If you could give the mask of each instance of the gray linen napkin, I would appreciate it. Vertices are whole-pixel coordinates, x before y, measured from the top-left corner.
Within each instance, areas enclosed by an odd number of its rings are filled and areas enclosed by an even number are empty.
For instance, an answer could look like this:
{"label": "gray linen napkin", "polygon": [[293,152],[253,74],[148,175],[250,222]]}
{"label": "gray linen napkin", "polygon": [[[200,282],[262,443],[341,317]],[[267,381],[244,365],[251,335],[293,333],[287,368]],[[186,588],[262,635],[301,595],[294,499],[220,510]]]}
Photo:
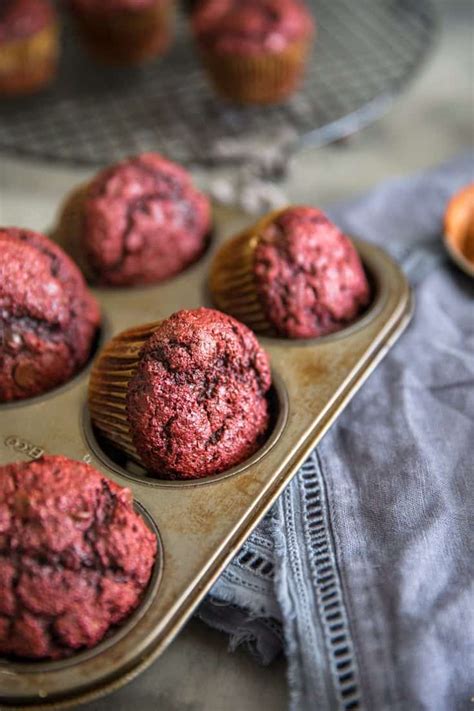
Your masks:
{"label": "gray linen napkin", "polygon": [[448,262],[441,245],[442,215],[448,198],[464,184],[474,180],[474,156],[470,153],[439,168],[407,179],[392,180],[364,197],[327,211],[346,232],[380,244],[401,262],[415,288],[417,305],[414,319],[406,333],[366,383],[213,588],[198,615],[231,635],[231,646],[246,642],[262,662],[269,662],[284,645],[289,667],[290,705],[293,710],[334,709],[446,710],[468,708],[474,689],[474,607],[472,547],[474,456],[474,284]]}

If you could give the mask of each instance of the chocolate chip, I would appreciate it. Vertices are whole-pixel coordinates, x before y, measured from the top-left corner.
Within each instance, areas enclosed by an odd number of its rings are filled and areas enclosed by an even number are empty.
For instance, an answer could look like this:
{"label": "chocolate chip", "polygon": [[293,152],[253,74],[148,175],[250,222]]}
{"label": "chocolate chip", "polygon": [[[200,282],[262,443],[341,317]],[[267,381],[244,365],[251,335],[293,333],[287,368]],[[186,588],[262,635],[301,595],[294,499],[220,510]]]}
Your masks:
{"label": "chocolate chip", "polygon": [[21,388],[26,390],[33,386],[35,382],[36,373],[30,362],[25,363],[19,363],[15,368],[13,374],[14,379],[16,384]]}

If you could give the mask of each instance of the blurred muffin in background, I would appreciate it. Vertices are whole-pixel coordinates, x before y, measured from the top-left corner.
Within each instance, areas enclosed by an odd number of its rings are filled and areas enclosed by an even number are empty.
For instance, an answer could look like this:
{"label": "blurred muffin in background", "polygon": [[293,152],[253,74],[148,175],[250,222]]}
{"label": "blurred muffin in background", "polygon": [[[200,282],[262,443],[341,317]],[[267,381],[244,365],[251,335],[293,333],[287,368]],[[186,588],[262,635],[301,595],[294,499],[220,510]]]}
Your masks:
{"label": "blurred muffin in background", "polygon": [[33,93],[47,86],[55,76],[59,51],[57,17],[49,0],[0,0],[0,95],[17,95]]}
{"label": "blurred muffin in background", "polygon": [[184,12],[188,14],[192,12],[195,8],[199,2],[199,0],[182,0],[182,5]]}
{"label": "blurred muffin in background", "polygon": [[200,257],[207,244],[211,226],[210,204],[207,197],[194,187],[191,176],[185,169],[155,153],[144,153],[118,163],[102,171],[89,183],[78,188],[67,198],[53,237],[70,253],[92,282],[112,286],[127,286],[157,283],[180,272]]}
{"label": "blurred muffin in background", "polygon": [[113,64],[138,64],[152,59],[166,51],[171,41],[174,16],[174,0],[67,0],[67,4],[75,19],[77,28],[84,44],[93,55],[100,60]]}
{"label": "blurred muffin in background", "polygon": [[192,28],[203,62],[218,93],[229,100],[244,104],[269,104],[283,102],[296,90],[302,77],[314,32],[314,20],[302,0],[202,0],[196,4],[192,17]]}

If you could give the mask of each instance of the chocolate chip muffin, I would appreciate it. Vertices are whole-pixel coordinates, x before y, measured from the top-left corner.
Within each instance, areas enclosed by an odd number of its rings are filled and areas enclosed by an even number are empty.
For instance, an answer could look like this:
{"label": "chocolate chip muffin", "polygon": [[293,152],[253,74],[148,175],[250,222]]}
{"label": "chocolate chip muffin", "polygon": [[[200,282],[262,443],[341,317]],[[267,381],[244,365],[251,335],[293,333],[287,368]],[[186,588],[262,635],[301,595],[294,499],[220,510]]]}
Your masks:
{"label": "chocolate chip muffin", "polygon": [[79,650],[92,647],[102,640],[110,629],[124,620],[139,605],[151,576],[157,549],[157,539],[133,508],[132,493],[109,480],[87,464],[58,456],[48,456],[32,462],[15,463],[0,467],[0,654],[14,657],[36,659],[57,659],[67,657]]}
{"label": "chocolate chip muffin", "polygon": [[153,476],[171,479],[193,479],[219,473],[245,460],[259,448],[266,436],[269,422],[268,395],[271,378],[268,358],[249,329],[231,317],[210,308],[178,311],[165,321],[124,332],[107,345],[91,373],[89,400],[92,422],[107,438],[141,462]]}
{"label": "chocolate chip muffin", "polygon": [[314,33],[315,23],[303,0],[201,0],[195,7],[192,17],[192,26],[198,49],[206,69],[216,89],[223,97],[242,104],[271,104],[286,100],[297,88],[301,80]]}
{"label": "chocolate chip muffin", "polygon": [[83,367],[89,357],[100,321],[98,305],[88,289],[78,268],[62,250],[43,235],[27,230],[15,228],[0,229],[0,402],[22,399],[43,393],[67,381]]}
{"label": "chocolate chip muffin", "polygon": [[179,273],[197,259],[205,248],[211,225],[209,199],[193,186],[191,176],[184,168],[154,153],[145,153],[118,163],[101,172],[87,185],[74,192],[67,201],[54,236],[81,265],[92,280],[100,284],[112,286],[129,286],[156,283]]}
{"label": "chocolate chip muffin", "polygon": [[272,213],[244,232],[225,243],[216,256],[211,268],[210,287],[216,306],[240,319],[257,332],[288,338],[307,338],[323,336],[338,331],[352,322],[369,302],[370,290],[362,264],[353,243],[319,209],[309,207],[296,206]]}

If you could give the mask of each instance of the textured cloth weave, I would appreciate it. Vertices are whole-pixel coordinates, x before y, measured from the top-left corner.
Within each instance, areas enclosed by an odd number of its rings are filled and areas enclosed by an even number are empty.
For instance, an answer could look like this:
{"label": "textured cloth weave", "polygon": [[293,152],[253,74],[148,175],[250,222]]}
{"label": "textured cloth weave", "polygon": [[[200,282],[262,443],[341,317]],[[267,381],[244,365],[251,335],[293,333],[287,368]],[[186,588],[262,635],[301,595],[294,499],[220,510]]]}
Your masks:
{"label": "textured cloth weave", "polygon": [[416,311],[408,330],[361,389],[212,590],[199,612],[202,619],[230,633],[232,646],[245,641],[261,660],[268,663],[284,645],[289,667],[290,705],[294,711],[361,708],[399,711],[468,709],[474,689],[474,648],[473,531],[472,527],[474,460],[474,284],[447,260],[441,241],[444,209],[449,196],[474,178],[474,157],[471,153],[431,171],[406,179],[389,181],[366,196],[327,211],[347,233],[381,245],[401,263],[415,289]]}

